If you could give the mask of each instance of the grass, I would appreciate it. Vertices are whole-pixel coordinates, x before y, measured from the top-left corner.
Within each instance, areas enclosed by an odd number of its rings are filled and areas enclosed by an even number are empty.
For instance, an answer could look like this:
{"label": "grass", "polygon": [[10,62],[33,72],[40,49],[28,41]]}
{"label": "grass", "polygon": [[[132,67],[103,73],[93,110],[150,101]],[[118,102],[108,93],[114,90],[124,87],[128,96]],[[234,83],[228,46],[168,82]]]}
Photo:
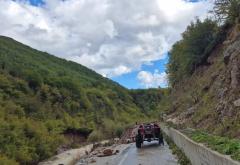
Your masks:
{"label": "grass", "polygon": [[188,131],[186,132],[185,132],[190,138],[197,142],[205,144],[208,147],[220,153],[231,156],[231,158],[235,160],[240,161],[240,140],[238,139],[230,139],[226,137],[222,137],[205,133],[206,132],[196,131]]}
{"label": "grass", "polygon": [[164,133],[164,138],[168,144],[170,149],[171,149],[173,154],[177,156],[178,160],[178,163],[181,165],[191,165],[191,164],[190,160],[189,160],[181,149],[177,147],[173,141],[165,134]]}

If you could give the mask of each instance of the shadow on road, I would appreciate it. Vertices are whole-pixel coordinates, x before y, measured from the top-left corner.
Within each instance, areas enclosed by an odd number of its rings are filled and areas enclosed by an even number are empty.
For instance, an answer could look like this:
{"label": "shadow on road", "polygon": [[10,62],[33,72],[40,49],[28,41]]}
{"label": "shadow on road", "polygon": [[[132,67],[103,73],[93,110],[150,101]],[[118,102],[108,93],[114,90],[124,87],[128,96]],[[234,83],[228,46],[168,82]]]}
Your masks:
{"label": "shadow on road", "polygon": [[155,142],[144,142],[141,149],[149,149],[147,148],[151,149],[156,148],[163,146],[164,145],[159,145],[157,141]]}

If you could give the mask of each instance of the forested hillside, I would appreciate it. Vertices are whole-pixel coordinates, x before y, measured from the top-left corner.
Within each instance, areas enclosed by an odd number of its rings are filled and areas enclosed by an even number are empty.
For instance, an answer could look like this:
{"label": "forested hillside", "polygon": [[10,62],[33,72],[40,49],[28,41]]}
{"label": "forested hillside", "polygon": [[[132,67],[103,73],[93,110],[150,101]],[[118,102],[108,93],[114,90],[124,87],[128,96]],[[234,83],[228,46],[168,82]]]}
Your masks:
{"label": "forested hillside", "polygon": [[157,119],[161,119],[163,117],[162,115],[168,111],[169,106],[170,102],[169,95],[170,90],[167,88],[158,88],[160,89],[152,88],[148,89],[140,89],[130,90],[130,93],[133,99],[133,102],[139,107],[141,111],[149,117],[153,117]]}
{"label": "forested hillside", "polygon": [[[148,110],[142,101],[132,97],[129,91],[116,83],[92,71],[81,65],[55,57],[46,53],[35,50],[31,48],[6,37],[1,36],[0,39],[0,133],[0,161],[10,164],[17,161],[22,164],[34,164],[55,154],[58,147],[68,143],[62,134],[63,132],[70,129],[81,130],[86,133],[93,131],[90,135],[89,140],[97,140],[114,136],[119,136],[123,128],[129,124],[139,121],[143,121],[149,119],[146,116]],[[161,99],[157,91],[155,95],[159,96],[152,101]]]}

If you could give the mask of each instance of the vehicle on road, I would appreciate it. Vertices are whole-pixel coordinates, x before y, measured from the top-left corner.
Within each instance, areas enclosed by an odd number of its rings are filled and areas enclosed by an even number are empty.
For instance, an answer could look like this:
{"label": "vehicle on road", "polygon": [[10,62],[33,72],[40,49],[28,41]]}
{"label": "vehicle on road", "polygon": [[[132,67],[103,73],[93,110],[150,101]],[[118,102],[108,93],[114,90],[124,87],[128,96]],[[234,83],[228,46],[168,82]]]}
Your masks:
{"label": "vehicle on road", "polygon": [[135,140],[136,146],[137,148],[141,148],[143,144],[144,141],[150,142],[153,141],[158,141],[158,144],[161,145],[161,144],[164,145],[163,136],[159,125],[155,123],[148,123],[144,124],[141,124],[137,127],[136,132]]}

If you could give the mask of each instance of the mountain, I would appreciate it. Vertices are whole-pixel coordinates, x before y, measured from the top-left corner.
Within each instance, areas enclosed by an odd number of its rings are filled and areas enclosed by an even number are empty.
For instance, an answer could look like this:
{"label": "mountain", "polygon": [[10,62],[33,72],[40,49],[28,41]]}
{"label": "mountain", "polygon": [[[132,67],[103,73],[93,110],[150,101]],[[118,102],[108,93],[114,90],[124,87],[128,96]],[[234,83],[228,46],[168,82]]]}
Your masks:
{"label": "mountain", "polygon": [[[122,130],[128,125],[137,121],[144,121],[149,119],[149,114],[143,113],[149,110],[141,107],[144,100],[139,100],[128,90],[116,83],[79,64],[52,56],[47,53],[33,49],[14,40],[8,37],[0,36],[0,132],[0,162],[5,162],[5,164],[34,164],[51,156],[56,153],[58,147],[64,145],[69,145],[69,139],[63,136],[64,132],[77,131],[89,137],[92,141],[120,135]],[[153,101],[157,101],[161,97],[156,97]]]}

